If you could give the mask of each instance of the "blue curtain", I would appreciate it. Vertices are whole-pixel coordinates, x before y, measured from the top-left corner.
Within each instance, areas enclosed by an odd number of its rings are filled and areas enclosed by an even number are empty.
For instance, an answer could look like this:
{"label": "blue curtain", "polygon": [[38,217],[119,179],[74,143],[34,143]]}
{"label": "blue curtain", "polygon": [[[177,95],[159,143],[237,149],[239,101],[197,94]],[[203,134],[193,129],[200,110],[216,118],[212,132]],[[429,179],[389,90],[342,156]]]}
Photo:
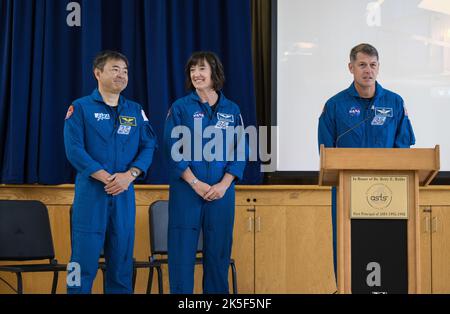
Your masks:
{"label": "blue curtain", "polygon": [[[64,155],[63,130],[64,118],[68,107],[74,99],[91,93],[97,84],[92,74],[92,60],[99,50],[110,49],[122,51],[130,59],[130,71],[129,84],[123,95],[142,104],[161,144],[165,118],[169,107],[174,100],[186,94],[184,87],[184,65],[191,53],[197,50],[210,50],[216,52],[224,63],[227,80],[224,90],[225,95],[240,105],[246,125],[256,125],[256,115],[253,86],[250,0],[86,0],[80,1],[58,0],[0,0],[0,160],[0,183],[23,183],[56,184],[73,182],[74,172]],[[160,149],[156,154],[149,175],[144,182],[161,184],[168,182],[167,168]],[[67,5],[74,2],[81,6],[81,26],[70,27],[67,23],[67,17],[74,10],[68,10]],[[261,179],[257,163],[247,168],[245,183],[259,183]]]}

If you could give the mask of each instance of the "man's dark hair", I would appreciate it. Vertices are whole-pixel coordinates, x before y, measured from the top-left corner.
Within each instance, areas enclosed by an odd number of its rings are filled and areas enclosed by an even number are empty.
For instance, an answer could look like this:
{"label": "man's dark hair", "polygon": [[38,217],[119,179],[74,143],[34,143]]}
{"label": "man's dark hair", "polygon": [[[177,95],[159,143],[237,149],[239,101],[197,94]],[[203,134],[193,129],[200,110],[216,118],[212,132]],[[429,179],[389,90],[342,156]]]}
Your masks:
{"label": "man's dark hair", "polygon": [[125,55],[117,51],[105,50],[97,54],[93,62],[93,71],[96,69],[103,71],[104,67],[108,60],[123,60],[128,68],[129,64],[128,60]]}
{"label": "man's dark hair", "polygon": [[196,90],[192,83],[190,75],[190,71],[191,67],[198,65],[204,65],[206,61],[210,65],[211,69],[211,79],[213,83],[212,88],[217,91],[221,90],[225,82],[225,78],[223,66],[220,60],[216,54],[212,52],[206,51],[201,51],[197,52],[194,52],[189,59],[185,67],[185,74],[186,78],[185,83],[186,90]]}
{"label": "man's dark hair", "polygon": [[379,55],[377,49],[371,45],[366,43],[362,43],[353,48],[350,53],[350,61],[352,62],[356,61],[357,55],[360,52],[372,57],[376,57],[378,61],[379,59]]}

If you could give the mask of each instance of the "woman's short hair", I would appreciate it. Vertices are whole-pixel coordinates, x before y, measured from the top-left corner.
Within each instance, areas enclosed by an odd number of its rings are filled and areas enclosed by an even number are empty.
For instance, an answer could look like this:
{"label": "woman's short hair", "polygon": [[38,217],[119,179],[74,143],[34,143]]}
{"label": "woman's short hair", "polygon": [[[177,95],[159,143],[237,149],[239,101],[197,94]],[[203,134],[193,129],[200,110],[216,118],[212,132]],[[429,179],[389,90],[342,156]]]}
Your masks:
{"label": "woman's short hair", "polygon": [[191,80],[190,71],[191,67],[198,65],[204,65],[205,61],[209,64],[211,68],[211,72],[212,88],[217,91],[221,90],[225,82],[225,78],[223,66],[220,60],[216,54],[212,52],[206,51],[199,51],[193,53],[186,64],[185,69],[185,74],[186,78],[185,83],[186,90],[190,90],[191,91],[195,90]]}

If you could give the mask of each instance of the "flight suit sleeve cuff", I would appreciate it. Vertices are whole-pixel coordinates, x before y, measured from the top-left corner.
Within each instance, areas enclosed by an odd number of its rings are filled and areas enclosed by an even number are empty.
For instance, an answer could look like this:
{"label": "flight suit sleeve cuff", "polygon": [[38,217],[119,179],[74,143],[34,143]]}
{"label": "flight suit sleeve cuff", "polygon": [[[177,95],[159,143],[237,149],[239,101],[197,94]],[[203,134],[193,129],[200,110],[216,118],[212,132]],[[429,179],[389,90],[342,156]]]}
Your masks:
{"label": "flight suit sleeve cuff", "polygon": [[181,177],[181,176],[184,172],[189,167],[189,163],[185,161],[181,161],[180,163],[179,161],[174,169],[174,170],[176,177]]}
{"label": "flight suit sleeve cuff", "polygon": [[85,169],[81,174],[83,176],[88,177],[95,173],[96,172],[103,169],[103,168],[100,164],[96,163],[94,163]]}
{"label": "flight suit sleeve cuff", "polygon": [[239,169],[237,169],[233,167],[227,167],[225,171],[230,174],[234,176],[235,176],[236,180],[238,181],[242,180],[243,176],[243,171]]}
{"label": "flight suit sleeve cuff", "polygon": [[147,174],[146,167],[140,163],[132,163],[130,166],[130,168],[135,167],[133,168],[138,168],[141,172],[140,176],[138,177],[142,177],[145,178]]}

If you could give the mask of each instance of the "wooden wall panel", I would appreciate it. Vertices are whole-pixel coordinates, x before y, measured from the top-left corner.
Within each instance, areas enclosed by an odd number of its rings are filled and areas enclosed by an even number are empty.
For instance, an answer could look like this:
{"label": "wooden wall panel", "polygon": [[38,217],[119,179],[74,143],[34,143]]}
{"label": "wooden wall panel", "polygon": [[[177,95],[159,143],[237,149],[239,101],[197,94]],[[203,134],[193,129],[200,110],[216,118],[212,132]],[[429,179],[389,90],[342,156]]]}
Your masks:
{"label": "wooden wall panel", "polygon": [[[73,200],[73,185],[49,186],[41,186],[37,185],[23,186],[0,185],[0,199],[14,199],[39,200],[48,205],[54,242],[56,257],[60,263],[68,263],[70,256],[69,217],[69,209]],[[291,211],[300,206],[306,206],[312,211],[320,207],[320,213],[311,213],[318,217],[324,213],[331,210],[331,195],[330,188],[314,186],[237,186],[236,191],[236,206],[266,206],[275,208],[279,207]],[[162,199],[169,199],[168,186],[160,186],[136,186],[136,202],[137,206],[136,219],[136,235],[134,255],[137,260],[147,260],[150,252],[149,243],[148,206],[154,201]],[[426,206],[450,206],[450,187],[432,187],[420,189],[420,204]],[[49,293],[51,286],[51,274],[42,274],[24,274],[24,293]],[[145,293],[148,279],[148,269],[138,270],[136,293]],[[195,292],[200,294],[202,270],[201,266],[197,266],[195,276],[196,283]],[[102,277],[100,271],[94,284],[93,293],[102,293]],[[320,224],[317,230],[329,230],[331,236],[331,229],[328,218],[323,221],[319,219],[314,222]],[[59,280],[58,293],[66,293],[65,280],[65,273],[61,271]],[[16,287],[16,279],[14,275],[0,272],[1,277]],[[163,267],[163,273],[165,293],[169,292],[167,267]],[[12,291],[0,280],[0,293],[12,293]],[[315,292],[320,291],[320,283],[317,283],[318,274],[314,274],[314,280],[318,288],[310,288]],[[288,281],[289,291],[296,290],[295,282]],[[157,293],[156,272],[155,274],[152,292]],[[235,242],[240,241],[241,233],[235,231]],[[314,243],[311,247],[324,245],[328,247],[331,243]],[[333,290],[325,282],[327,292]],[[324,275],[328,280],[329,274],[327,269]],[[238,269],[238,278],[244,276]],[[290,260],[288,264],[295,265],[295,262]],[[297,289],[308,291],[303,286]],[[327,242],[331,241],[331,237],[326,238]],[[289,233],[295,233],[295,230],[290,230]],[[266,291],[270,291],[270,287],[266,287]]]}

